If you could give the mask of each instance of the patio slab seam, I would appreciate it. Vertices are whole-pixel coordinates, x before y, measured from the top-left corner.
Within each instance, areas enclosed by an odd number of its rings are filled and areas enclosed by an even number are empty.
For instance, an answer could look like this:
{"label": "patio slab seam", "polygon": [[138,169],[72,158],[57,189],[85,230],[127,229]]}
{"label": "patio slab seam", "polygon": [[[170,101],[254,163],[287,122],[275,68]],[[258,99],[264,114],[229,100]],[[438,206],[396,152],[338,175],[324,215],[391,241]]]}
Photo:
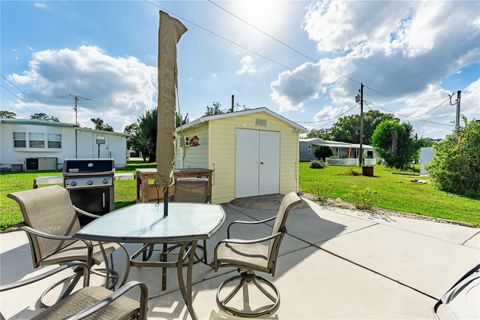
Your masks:
{"label": "patio slab seam", "polygon": [[[425,236],[434,239],[442,241],[459,245],[463,245],[470,240],[480,233],[480,229],[474,234],[469,237],[461,243],[436,237],[431,235],[410,230],[411,229],[403,228],[398,226],[394,226],[388,223],[379,221],[375,224],[380,224],[392,228],[404,231],[414,234]],[[322,209],[329,211],[329,212],[339,214],[348,217],[369,222],[373,222],[369,219],[365,218],[344,213],[343,212],[330,209],[330,207],[323,207],[322,205]],[[415,218],[404,217],[407,219],[415,220]],[[459,225],[465,227],[474,228],[470,226],[465,226]],[[438,222],[428,221],[434,223],[442,223]],[[318,205],[317,203],[312,201],[314,203]],[[310,201],[312,200],[307,200]]]}
{"label": "patio slab seam", "polygon": [[[398,280],[384,274],[380,273],[380,272],[365,266],[347,258],[341,256],[331,251],[321,247],[319,244],[312,243],[293,234],[289,233],[288,234],[296,239],[325,252],[338,258],[343,260],[376,274],[401,285],[404,286],[433,300],[436,301],[438,298],[411,286]],[[321,243],[325,242],[331,239],[339,238],[343,235],[351,234],[357,231],[365,230],[367,228],[380,225],[378,222],[371,225],[355,230],[330,238],[324,240]],[[258,221],[258,219],[242,211],[241,212],[241,208],[228,204],[231,208],[238,212],[243,214],[248,217],[254,219]],[[409,232],[408,230],[404,230],[400,228],[396,228],[391,226],[389,227],[400,230]],[[420,234],[418,235],[427,236],[422,234],[411,232],[411,233]],[[434,237],[429,237],[437,240],[441,240]],[[452,243],[453,242],[444,240],[446,242]],[[363,220],[369,220],[367,219],[357,218]],[[344,214],[343,215],[351,217],[351,216]],[[458,245],[458,243],[454,243]]]}
{"label": "patio slab seam", "polygon": [[461,245],[467,246],[466,244],[467,242],[475,237],[480,234],[480,230],[474,234],[467,239],[463,242],[462,241]]}
{"label": "patio slab seam", "polygon": [[291,236],[294,237],[301,241],[303,241],[318,249],[338,258],[355,265],[373,273],[392,281],[396,283],[406,287],[412,290],[436,301],[439,299],[427,293],[413,287],[400,281],[389,276],[383,274],[375,270],[360,264],[354,261],[347,258],[341,256],[327,249],[323,248],[316,244],[311,243],[294,235]]}
{"label": "patio slab seam", "polygon": [[[364,229],[379,225],[381,223],[377,222],[373,222],[369,221],[366,219],[359,219],[361,220],[370,222],[373,223],[369,225],[361,228],[346,232],[337,235],[332,237],[328,237],[319,241],[319,242],[316,243],[322,243],[326,241],[348,235],[358,231],[364,230]],[[259,221],[256,217],[252,216],[247,213],[241,211],[241,208],[235,207],[235,205],[232,209],[246,216],[255,220]],[[288,228],[287,230],[287,234],[295,237],[295,238],[311,245],[315,245],[313,244],[312,244],[306,240],[302,239],[297,236],[294,236],[292,232],[288,232]],[[262,223],[271,227],[273,225],[266,222]],[[295,251],[298,249],[294,249],[290,251],[285,253],[284,254]],[[344,215],[347,216],[349,215]]]}

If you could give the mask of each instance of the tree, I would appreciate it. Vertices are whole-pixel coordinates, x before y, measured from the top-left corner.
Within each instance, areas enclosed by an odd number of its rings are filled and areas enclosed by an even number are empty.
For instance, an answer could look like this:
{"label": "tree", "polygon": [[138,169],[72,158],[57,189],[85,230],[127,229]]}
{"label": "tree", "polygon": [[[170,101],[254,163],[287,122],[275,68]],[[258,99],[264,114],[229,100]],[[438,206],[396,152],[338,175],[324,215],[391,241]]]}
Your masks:
{"label": "tree", "polygon": [[4,110],[0,110],[0,119],[15,119],[16,117],[16,113],[9,111]]}
{"label": "tree", "polygon": [[401,123],[395,120],[383,120],[376,128],[371,139],[376,152],[385,162],[388,167],[404,168],[411,163],[414,158],[416,150],[415,142],[412,137],[413,127],[408,123]]}
{"label": "tree", "polygon": [[178,113],[176,113],[176,127],[180,127],[180,125],[184,125],[188,123],[189,121],[189,117],[188,112],[182,119],[182,115]]}
{"label": "tree", "polygon": [[126,126],[124,129],[124,133],[128,135],[127,140],[127,149],[129,149],[133,148],[133,149],[138,151],[137,148],[136,141],[138,137],[139,128],[137,122],[131,124]]}
{"label": "tree", "polygon": [[141,152],[144,158],[144,159],[148,156],[150,162],[156,161],[156,151],[157,129],[157,120],[158,114],[156,108],[150,110],[146,110],[145,114],[143,115],[137,120],[138,124],[138,134],[135,139],[135,146],[137,147],[137,151]]}
{"label": "tree", "polygon": [[[333,126],[329,130],[331,140],[340,141],[352,143],[359,143],[360,133],[360,115],[356,114],[343,117],[337,120]],[[386,114],[376,110],[370,110],[364,114],[364,127],[363,144],[371,144],[371,137],[377,126],[384,120],[393,120],[400,121],[392,114]]]}
{"label": "tree", "polygon": [[330,130],[328,129],[323,128],[319,129],[310,129],[307,134],[306,137],[307,138],[318,138],[326,140],[330,140],[331,139],[330,134]]}
{"label": "tree", "polygon": [[50,121],[59,122],[59,120],[57,117],[53,116],[49,116],[45,113],[41,112],[42,113],[35,113],[30,117],[31,119],[40,120]]}
{"label": "tree", "polygon": [[318,159],[322,159],[325,161],[327,157],[329,157],[333,155],[333,153],[330,147],[326,146],[319,146],[315,148],[314,153],[315,157]]}
{"label": "tree", "polygon": [[480,198],[480,121],[468,121],[464,117],[465,126],[456,128],[453,132],[445,137],[445,139],[434,144],[435,153],[432,161],[428,167],[429,173],[435,185],[440,189],[445,191],[464,195],[476,198]]}
{"label": "tree", "polygon": [[95,130],[111,131],[112,132],[114,131],[112,126],[111,126],[104,122],[104,120],[100,118],[92,118],[91,120],[95,125]]}
{"label": "tree", "polygon": [[212,103],[212,107],[208,106],[207,105],[207,110],[204,115],[204,116],[208,116],[222,114],[226,113],[227,112],[222,109],[222,105],[219,102],[215,101],[213,102]]}

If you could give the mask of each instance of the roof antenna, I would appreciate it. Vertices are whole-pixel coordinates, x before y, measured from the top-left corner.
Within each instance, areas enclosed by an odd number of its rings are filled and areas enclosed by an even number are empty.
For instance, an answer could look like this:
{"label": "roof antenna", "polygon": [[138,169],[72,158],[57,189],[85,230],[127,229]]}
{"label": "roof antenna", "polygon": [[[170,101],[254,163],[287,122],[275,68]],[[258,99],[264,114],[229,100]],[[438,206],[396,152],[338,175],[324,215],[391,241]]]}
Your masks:
{"label": "roof antenna", "polygon": [[74,99],[74,105],[73,109],[75,113],[75,123],[78,127],[78,104],[80,100],[90,101],[94,101],[94,99],[84,97],[70,93],[67,95],[71,97]]}

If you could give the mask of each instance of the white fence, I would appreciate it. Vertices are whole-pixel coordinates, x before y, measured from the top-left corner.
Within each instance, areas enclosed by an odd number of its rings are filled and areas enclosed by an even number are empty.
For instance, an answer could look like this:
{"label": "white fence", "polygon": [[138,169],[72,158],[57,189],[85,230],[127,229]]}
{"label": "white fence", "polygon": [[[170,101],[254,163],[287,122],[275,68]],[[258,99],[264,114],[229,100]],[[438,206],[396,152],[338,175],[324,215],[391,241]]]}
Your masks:
{"label": "white fence", "polygon": [[[326,162],[328,165],[337,166],[358,166],[359,162],[358,163],[359,159],[357,158],[341,158],[343,159],[335,158],[326,158]],[[364,161],[364,165],[369,166],[373,166],[377,163],[375,158],[365,158]]]}

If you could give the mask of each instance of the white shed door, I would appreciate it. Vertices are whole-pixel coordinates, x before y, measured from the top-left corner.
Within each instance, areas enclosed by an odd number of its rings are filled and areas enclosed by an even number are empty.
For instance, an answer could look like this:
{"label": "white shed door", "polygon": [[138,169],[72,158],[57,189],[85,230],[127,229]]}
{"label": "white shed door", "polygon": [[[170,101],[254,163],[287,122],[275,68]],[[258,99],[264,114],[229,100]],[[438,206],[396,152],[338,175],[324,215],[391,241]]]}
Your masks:
{"label": "white shed door", "polygon": [[279,176],[280,136],[279,132],[275,132],[243,129],[237,129],[236,150],[236,197],[245,197],[278,193],[279,191]]}
{"label": "white shed door", "polygon": [[260,131],[259,138],[260,142],[259,147],[259,159],[260,163],[259,170],[259,195],[262,195],[279,193],[279,181],[280,165],[279,161],[280,153],[280,132]]}

